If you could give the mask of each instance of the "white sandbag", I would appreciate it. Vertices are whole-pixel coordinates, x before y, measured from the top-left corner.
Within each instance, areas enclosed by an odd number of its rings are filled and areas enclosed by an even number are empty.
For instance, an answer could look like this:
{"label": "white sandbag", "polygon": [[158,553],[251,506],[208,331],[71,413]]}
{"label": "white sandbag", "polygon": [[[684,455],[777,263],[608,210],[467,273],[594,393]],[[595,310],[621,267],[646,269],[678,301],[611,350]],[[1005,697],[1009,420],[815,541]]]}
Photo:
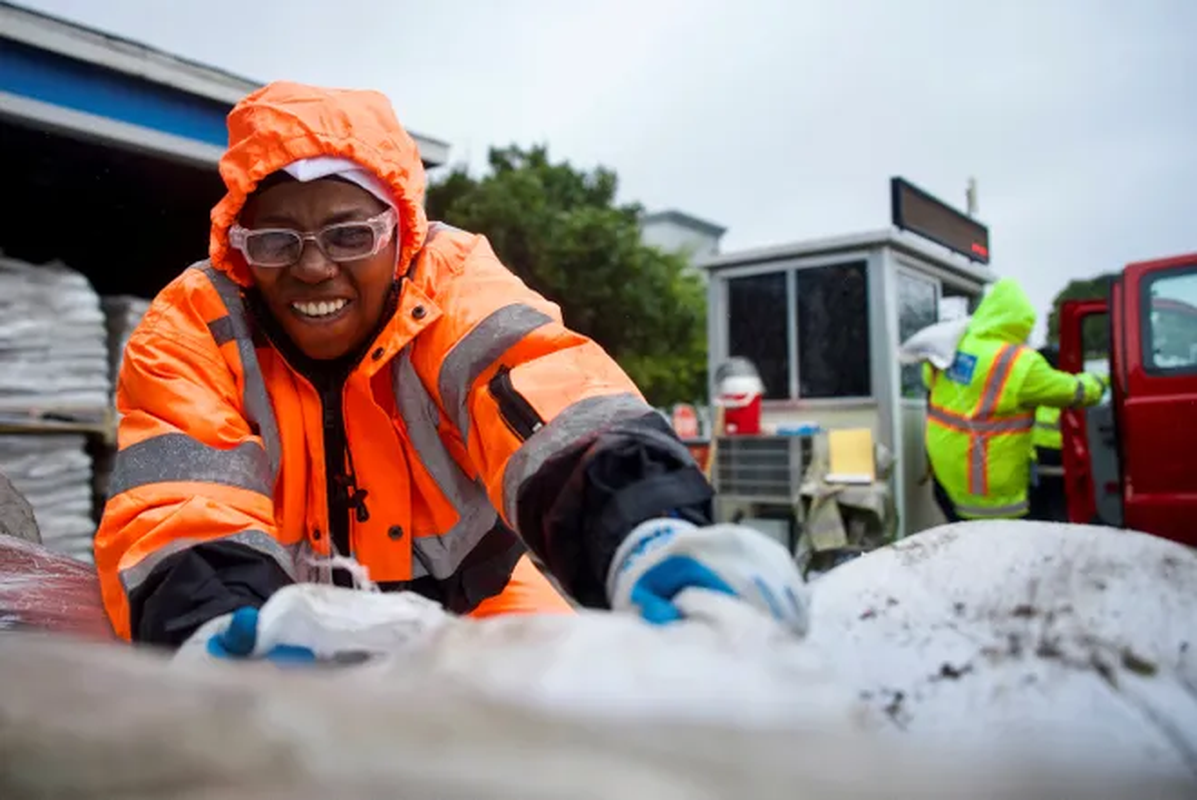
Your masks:
{"label": "white sandbag", "polygon": [[[1090,769],[1096,756],[1119,774],[1144,773],[1197,781],[1197,679],[1188,650],[1197,630],[1197,558],[1188,549],[1154,537],[1109,529],[1005,521],[956,525],[923,533],[838,568],[814,583],[810,634],[804,641],[792,637],[751,608],[708,593],[692,592],[684,599],[699,619],[659,629],[629,617],[590,612],[574,616],[519,616],[482,620],[459,619],[412,595],[374,595],[312,585],[286,588],[263,609],[262,651],[282,642],[309,646],[326,656],[355,648],[385,655],[353,669],[358,686],[419,674],[497,699],[586,719],[708,722],[748,730],[782,727],[841,732],[859,723],[878,734],[935,750],[956,749],[968,754],[1025,750],[1044,753],[1075,770]],[[177,658],[187,662],[204,651],[187,648]]]}
{"label": "white sandbag", "polygon": [[940,370],[945,370],[953,363],[958,345],[966,332],[971,318],[963,317],[933,324],[918,331],[901,344],[898,353],[900,364],[916,364],[928,362]]}
{"label": "white sandbag", "polygon": [[932,746],[1001,747],[1017,742],[1083,763],[1097,754],[1112,766],[1150,765],[1166,774],[1197,776],[1197,555],[1186,547],[1145,534],[1088,526],[1002,521],[955,524],[924,532],[837,568],[814,584],[810,642],[818,646],[865,703],[871,728]]}
{"label": "white sandbag", "polygon": [[[488,696],[534,707],[598,716],[647,720],[706,720],[747,727],[781,725],[830,728],[848,724],[855,698],[836,684],[833,673],[809,646],[748,605],[707,592],[689,590],[677,600],[694,620],[668,626],[653,626],[629,615],[584,611],[577,614],[517,615],[479,620],[450,616],[438,605],[414,593],[377,594],[324,585],[300,584],[280,589],[260,611],[257,653],[265,653],[279,643],[310,647],[321,659],[345,661],[361,653],[375,656],[351,668],[359,681],[419,673],[440,676]],[[207,625],[179,650],[175,663],[211,663],[205,644],[213,629]]]}
{"label": "white sandbag", "polygon": [[105,325],[98,297],[85,276],[58,262],[37,266],[0,256],[0,413],[15,416],[38,416],[49,412],[92,423],[104,420],[109,405],[110,385]]}
{"label": "white sandbag", "polygon": [[[1050,753],[932,750],[845,729],[756,729],[716,723],[699,724],[581,715],[506,702],[464,687],[454,673],[397,670],[388,680],[362,680],[357,670],[278,670],[266,665],[170,665],[154,654],[115,645],[86,645],[31,635],[0,634],[0,796],[8,800],[55,797],[89,800],[172,798],[187,800],[376,800],[395,798],[437,798],[445,800],[528,800],[653,798],[660,800],[802,800],[967,798],[971,800],[1184,800],[1193,796],[1194,783],[1138,771],[1112,772],[1096,754],[1087,770],[1052,762]],[[609,663],[628,654],[609,651],[590,656]],[[484,658],[472,671],[483,674],[493,666]]]}

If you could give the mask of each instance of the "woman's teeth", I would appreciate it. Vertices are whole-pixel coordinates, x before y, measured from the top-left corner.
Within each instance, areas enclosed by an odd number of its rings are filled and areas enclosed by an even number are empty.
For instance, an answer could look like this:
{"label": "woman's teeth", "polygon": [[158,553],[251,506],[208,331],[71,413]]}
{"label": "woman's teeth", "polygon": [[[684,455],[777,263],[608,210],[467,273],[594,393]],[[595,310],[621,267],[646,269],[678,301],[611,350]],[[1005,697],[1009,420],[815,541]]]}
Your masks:
{"label": "woman's teeth", "polygon": [[292,307],[303,315],[311,317],[321,317],[330,315],[340,310],[349,302],[343,298],[330,301],[308,302],[296,302],[292,303]]}

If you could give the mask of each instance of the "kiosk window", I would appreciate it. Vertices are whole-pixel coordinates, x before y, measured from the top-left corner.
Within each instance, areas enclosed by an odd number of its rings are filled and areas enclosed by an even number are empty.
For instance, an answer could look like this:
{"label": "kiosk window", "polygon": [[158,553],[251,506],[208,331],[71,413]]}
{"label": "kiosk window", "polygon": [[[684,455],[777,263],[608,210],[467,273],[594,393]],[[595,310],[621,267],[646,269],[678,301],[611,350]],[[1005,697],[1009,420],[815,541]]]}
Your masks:
{"label": "kiosk window", "polygon": [[941,288],[941,298],[939,304],[939,316],[940,320],[954,319],[973,314],[976,310],[980,303],[981,297],[978,291],[960,289],[949,284],[944,284]]}
{"label": "kiosk window", "polygon": [[1197,271],[1176,274],[1164,274],[1149,283],[1149,332],[1145,344],[1150,349],[1147,355],[1149,364],[1157,371],[1190,371],[1197,367]]}
{"label": "kiosk window", "polygon": [[[919,278],[904,272],[899,272],[897,277],[899,342],[903,342],[922,329],[934,324],[938,321],[938,291],[936,282],[923,278]],[[926,390],[922,378],[922,368],[920,364],[908,364],[901,367],[901,397],[909,399],[918,399],[926,396]]]}
{"label": "kiosk window", "polygon": [[797,341],[799,392],[801,398],[828,398],[867,397],[871,395],[867,275],[867,268],[864,262],[797,270]]}
{"label": "kiosk window", "polygon": [[744,357],[752,361],[759,372],[765,387],[765,399],[784,399],[789,397],[789,355],[787,345],[787,297],[785,272],[776,272],[730,279],[727,283],[728,309],[728,355]]}

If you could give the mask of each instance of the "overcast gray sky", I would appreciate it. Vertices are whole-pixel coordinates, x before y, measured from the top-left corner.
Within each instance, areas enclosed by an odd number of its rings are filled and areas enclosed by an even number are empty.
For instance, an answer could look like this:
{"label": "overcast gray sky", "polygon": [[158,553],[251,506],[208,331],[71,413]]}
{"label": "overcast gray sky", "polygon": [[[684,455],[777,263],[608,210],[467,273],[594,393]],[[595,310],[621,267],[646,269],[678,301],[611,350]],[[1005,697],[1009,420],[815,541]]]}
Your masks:
{"label": "overcast gray sky", "polygon": [[587,167],[601,163],[619,172],[623,196],[654,208],[675,207],[727,226],[724,251],[887,226],[889,176],[898,173],[960,207],[969,175],[979,179],[980,218],[990,226],[995,272],[1020,278],[1044,315],[1051,298],[1069,279],[1120,268],[1127,261],[1197,250],[1197,0],[792,0],[501,0],[372,1],[368,0],[18,0],[23,4],[128,37],[259,80],[283,79],[376,88],[388,93],[405,125],[452,144],[454,156],[480,166],[490,144],[547,142],[553,155]]}

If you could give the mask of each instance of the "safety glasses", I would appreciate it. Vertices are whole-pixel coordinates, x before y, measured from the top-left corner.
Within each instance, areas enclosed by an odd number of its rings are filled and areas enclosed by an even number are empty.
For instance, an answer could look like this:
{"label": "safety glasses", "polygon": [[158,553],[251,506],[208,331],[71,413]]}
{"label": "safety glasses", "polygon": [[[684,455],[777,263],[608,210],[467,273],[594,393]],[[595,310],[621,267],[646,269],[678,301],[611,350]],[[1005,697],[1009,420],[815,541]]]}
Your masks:
{"label": "safety glasses", "polygon": [[237,225],[230,226],[229,237],[231,246],[243,254],[247,262],[255,266],[267,268],[284,268],[297,263],[302,256],[307,241],[313,241],[326,257],[335,262],[348,262],[374,256],[392,240],[398,217],[393,209],[388,209],[380,214],[367,220],[333,224],[314,232],[303,232],[282,228],[247,229]]}

